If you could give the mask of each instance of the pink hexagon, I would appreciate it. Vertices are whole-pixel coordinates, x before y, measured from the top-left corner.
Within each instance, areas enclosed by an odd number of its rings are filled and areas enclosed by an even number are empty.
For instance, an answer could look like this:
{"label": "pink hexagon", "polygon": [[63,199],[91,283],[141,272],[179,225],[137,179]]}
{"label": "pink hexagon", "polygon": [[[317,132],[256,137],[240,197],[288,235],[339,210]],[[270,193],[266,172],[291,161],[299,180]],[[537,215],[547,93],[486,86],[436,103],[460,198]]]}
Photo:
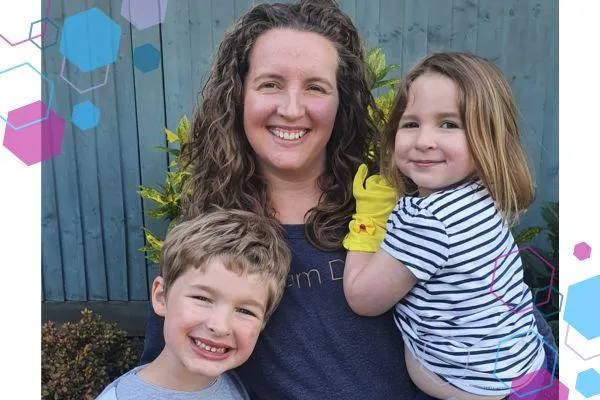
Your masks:
{"label": "pink hexagon", "polygon": [[536,307],[549,303],[551,299],[552,290],[555,273],[555,267],[548,261],[531,247],[529,246],[525,246],[512,251],[507,254],[502,254],[495,259],[493,272],[492,273],[492,279],[490,289],[490,293],[508,307],[513,313],[521,313],[526,312],[532,309],[532,306],[528,306],[521,310],[516,310],[511,304],[507,304],[501,296],[497,295],[494,290],[495,277],[499,261],[513,254],[526,250],[530,252],[542,261],[551,271],[550,280],[547,286],[548,288],[548,293],[545,300],[535,304]]}
{"label": "pink hexagon", "polygon": [[121,14],[125,19],[129,21],[139,30],[141,30],[158,24],[164,22],[168,0],[123,0],[121,10]]}
{"label": "pink hexagon", "polygon": [[31,165],[46,160],[55,156],[61,152],[61,148],[65,124],[64,120],[51,110],[47,118],[40,122],[15,130],[10,126],[21,126],[26,124],[30,121],[37,120],[47,115],[47,107],[42,101],[38,101],[9,112],[7,119],[11,124],[6,124],[3,144],[8,149],[26,164]]}
{"label": "pink hexagon", "polygon": [[577,244],[574,247],[573,255],[580,260],[584,260],[590,257],[591,255],[591,246],[590,246],[585,242],[581,242]]}
{"label": "pink hexagon", "polygon": [[511,394],[507,400],[521,400],[525,399],[530,400],[568,400],[569,389],[555,377],[545,369],[541,369],[530,373],[512,382],[511,387]]}

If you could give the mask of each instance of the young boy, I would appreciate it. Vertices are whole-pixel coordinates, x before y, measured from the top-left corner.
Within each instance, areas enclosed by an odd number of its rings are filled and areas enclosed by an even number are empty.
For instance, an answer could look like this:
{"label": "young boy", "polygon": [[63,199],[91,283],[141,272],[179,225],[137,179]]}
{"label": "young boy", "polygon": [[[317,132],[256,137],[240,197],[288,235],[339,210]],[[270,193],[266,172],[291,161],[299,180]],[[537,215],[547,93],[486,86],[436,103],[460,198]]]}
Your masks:
{"label": "young boy", "polygon": [[167,236],[161,253],[160,274],[154,281],[152,287],[152,304],[156,313],[165,318],[164,327],[165,347],[158,357],[149,364],[137,367],[117,379],[102,392],[97,400],[212,399],[236,400],[249,398],[243,386],[234,374],[226,372],[245,362],[252,352],[260,332],[282,297],[291,258],[290,252],[283,238],[281,228],[275,221],[244,211],[227,211],[219,210],[179,224]]}

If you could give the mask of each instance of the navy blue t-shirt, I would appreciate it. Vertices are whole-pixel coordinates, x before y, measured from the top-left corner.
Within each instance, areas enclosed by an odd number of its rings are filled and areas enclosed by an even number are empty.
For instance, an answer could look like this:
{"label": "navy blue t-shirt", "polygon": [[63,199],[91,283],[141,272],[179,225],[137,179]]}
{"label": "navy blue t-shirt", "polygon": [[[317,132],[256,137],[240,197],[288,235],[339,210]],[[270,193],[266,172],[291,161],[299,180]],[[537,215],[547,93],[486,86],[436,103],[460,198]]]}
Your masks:
{"label": "navy blue t-shirt", "polygon": [[[260,337],[251,358],[236,370],[254,400],[288,399],[317,400],[414,399],[417,391],[406,370],[402,339],[390,312],[378,317],[361,317],[352,312],[346,302],[343,292],[342,280],[345,261],[345,251],[325,252],[315,248],[306,241],[303,225],[285,225],[287,239],[293,256],[285,293],[279,307],[271,317]],[[155,315],[150,319],[146,334],[146,343],[141,363],[147,363],[158,355],[164,345],[162,330],[162,318]]]}

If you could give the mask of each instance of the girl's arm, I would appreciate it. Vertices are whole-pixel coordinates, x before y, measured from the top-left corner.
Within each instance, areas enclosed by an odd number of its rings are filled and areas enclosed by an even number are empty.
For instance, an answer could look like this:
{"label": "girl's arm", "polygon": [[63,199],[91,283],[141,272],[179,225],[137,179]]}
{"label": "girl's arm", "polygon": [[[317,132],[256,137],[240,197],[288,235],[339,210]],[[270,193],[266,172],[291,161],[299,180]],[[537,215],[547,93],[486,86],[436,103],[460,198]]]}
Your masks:
{"label": "girl's arm", "polygon": [[408,293],[417,282],[415,276],[399,261],[383,250],[379,250],[375,253],[356,251],[348,251],[346,259],[343,281],[344,294],[351,309],[356,313],[363,316],[377,316],[387,311]]}

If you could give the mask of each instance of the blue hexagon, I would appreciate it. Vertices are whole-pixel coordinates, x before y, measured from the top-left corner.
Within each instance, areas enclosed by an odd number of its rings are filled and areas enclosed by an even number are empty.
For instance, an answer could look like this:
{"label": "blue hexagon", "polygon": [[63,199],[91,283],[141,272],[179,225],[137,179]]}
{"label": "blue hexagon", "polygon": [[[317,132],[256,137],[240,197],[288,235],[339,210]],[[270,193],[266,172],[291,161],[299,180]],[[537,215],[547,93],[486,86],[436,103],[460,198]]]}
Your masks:
{"label": "blue hexagon", "polygon": [[576,382],[576,389],[583,395],[587,398],[600,394],[600,374],[596,370],[591,368],[578,374]]}
{"label": "blue hexagon", "polygon": [[[41,50],[43,50],[55,45],[58,40],[59,31],[59,27],[53,22],[47,18],[42,18],[41,20],[35,21],[31,23],[30,27],[29,36],[29,40],[37,47]],[[33,31],[33,27],[39,23],[45,23],[45,27],[42,27],[42,36],[39,37],[43,44],[43,39],[47,38],[47,44],[41,46],[36,43],[33,39],[32,35]],[[55,30],[53,34],[49,32],[49,27],[51,27]]]}
{"label": "blue hexagon", "polygon": [[146,73],[155,69],[158,68],[160,60],[160,53],[155,47],[150,44],[145,44],[138,47],[134,50],[133,56],[134,60],[134,64],[142,73]]}
{"label": "blue hexagon", "polygon": [[71,120],[77,127],[83,131],[96,127],[98,124],[100,116],[100,111],[94,104],[89,101],[85,101],[74,106]]}
{"label": "blue hexagon", "polygon": [[[530,396],[550,387],[554,384],[554,377],[558,361],[558,350],[552,345],[547,342],[537,331],[530,329],[521,333],[516,333],[499,341],[497,347],[496,356],[492,373],[496,380],[502,384],[508,389],[512,390],[513,395],[514,393],[518,398]],[[544,347],[544,351],[550,350],[555,353],[554,361],[552,366],[547,366],[550,375],[549,379],[544,386],[529,388],[530,390],[524,393],[520,393],[510,386],[497,375],[497,366],[500,354],[500,350],[503,344],[513,339],[528,335],[529,334],[534,334]],[[548,355],[547,359],[552,359]]]}
{"label": "blue hexagon", "polygon": [[84,72],[89,72],[93,70],[110,64],[116,61],[118,54],[122,29],[118,24],[97,8],[92,8],[83,12],[75,14],[66,18],[64,24],[61,39],[60,52],[71,62]]}
{"label": "blue hexagon", "polygon": [[593,277],[569,286],[567,294],[564,314],[563,319],[581,334],[589,340],[593,339],[600,336],[600,318],[592,317],[594,305],[600,304],[600,275]]}

